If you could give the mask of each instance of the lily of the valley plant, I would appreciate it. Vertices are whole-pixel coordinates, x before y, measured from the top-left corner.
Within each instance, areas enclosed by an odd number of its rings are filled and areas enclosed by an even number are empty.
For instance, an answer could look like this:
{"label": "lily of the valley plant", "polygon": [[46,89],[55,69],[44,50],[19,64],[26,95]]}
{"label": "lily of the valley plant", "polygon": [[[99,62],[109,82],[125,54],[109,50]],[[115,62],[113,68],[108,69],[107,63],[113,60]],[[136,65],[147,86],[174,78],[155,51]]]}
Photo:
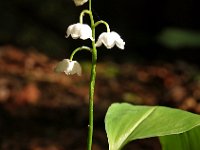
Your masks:
{"label": "lily of the valley plant", "polygon": [[[73,60],[73,56],[79,51],[86,50],[92,53],[92,59],[91,74],[89,90],[89,114],[88,137],[87,150],[91,150],[92,146],[93,126],[93,109],[94,93],[95,85],[96,71],[97,55],[97,51],[96,47],[98,47],[102,45],[103,44],[107,49],[111,49],[112,48],[116,45],[119,49],[124,49],[125,43],[118,33],[114,31],[110,31],[110,27],[109,27],[108,23],[102,20],[94,21],[91,6],[92,8],[92,4],[91,0],[74,0],[74,2],[76,6],[80,6],[88,2],[90,8],[82,10],[79,17],[79,22],[71,25],[67,28],[66,34],[66,38],[70,37],[70,35],[73,39],[77,39],[79,38],[83,40],[91,39],[91,47],[86,46],[82,46],[75,49],[72,53],[69,59],[65,59],[58,63],[54,70],[56,71],[54,72],[63,72],[67,75],[71,75],[76,74],[80,76],[81,74],[81,70],[82,70],[80,65],[77,61]],[[106,28],[104,29],[106,29],[103,33],[102,32],[96,40],[96,37],[95,32],[96,28],[99,24],[104,24]],[[83,18],[85,14],[89,15],[90,19],[90,25],[83,23]]]}

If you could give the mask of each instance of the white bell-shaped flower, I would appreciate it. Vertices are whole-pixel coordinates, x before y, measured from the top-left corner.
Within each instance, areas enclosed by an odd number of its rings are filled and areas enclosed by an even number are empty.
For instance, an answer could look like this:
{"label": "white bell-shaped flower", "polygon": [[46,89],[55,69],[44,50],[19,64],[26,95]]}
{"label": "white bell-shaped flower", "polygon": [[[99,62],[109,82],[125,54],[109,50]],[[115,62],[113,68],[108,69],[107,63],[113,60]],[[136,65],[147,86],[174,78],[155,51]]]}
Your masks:
{"label": "white bell-shaped flower", "polygon": [[85,24],[78,23],[74,24],[73,24],[69,26],[66,32],[67,36],[66,34],[66,38],[70,36],[71,35],[73,39],[75,39],[79,38],[85,40],[89,38],[89,39],[93,40],[92,35],[92,31],[89,25]]}
{"label": "white bell-shaped flower", "polygon": [[63,60],[57,64],[57,65],[54,70],[54,71],[58,73],[63,72],[68,75],[71,75],[76,74],[80,76],[81,76],[82,70],[80,65],[77,61],[73,61],[68,59],[65,59]]}
{"label": "white bell-shaped flower", "polygon": [[101,33],[96,43],[97,48],[98,47],[102,45],[102,43],[109,49],[113,48],[115,44],[118,48],[123,49],[124,49],[125,43],[118,33],[117,33],[113,31],[111,32],[105,32]]}
{"label": "white bell-shaped flower", "polygon": [[89,0],[74,0],[74,2],[76,6],[80,6],[87,2]]}

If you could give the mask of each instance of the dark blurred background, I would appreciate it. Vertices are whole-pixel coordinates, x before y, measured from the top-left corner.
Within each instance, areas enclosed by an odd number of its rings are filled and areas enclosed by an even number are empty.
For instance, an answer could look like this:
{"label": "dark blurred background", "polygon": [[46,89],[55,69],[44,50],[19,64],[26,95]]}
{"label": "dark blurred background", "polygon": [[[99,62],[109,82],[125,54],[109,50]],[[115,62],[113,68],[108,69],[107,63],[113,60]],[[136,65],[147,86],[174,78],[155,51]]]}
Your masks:
{"label": "dark blurred background", "polygon": [[[199,32],[200,26],[200,11],[198,3],[198,0],[155,0],[151,1],[147,0],[137,0],[131,1],[109,0],[105,1],[99,0],[94,0],[93,5],[93,11],[95,20],[101,19],[107,21],[110,25],[111,30],[118,32],[126,42],[125,51],[118,50],[116,47],[111,50],[107,50],[103,47],[99,48],[99,59],[112,57],[111,58],[117,61],[126,60],[153,60],[157,59],[170,60],[182,59],[198,63],[199,57],[198,53],[200,46],[200,36]],[[87,4],[80,7],[75,6],[72,0],[46,0],[42,1],[38,0],[19,0],[7,1],[3,0],[0,5],[0,45],[11,44],[24,48],[34,48],[41,52],[46,54],[51,57],[58,58],[68,57],[73,49],[83,44],[88,44],[87,41],[74,40],[70,38],[66,39],[65,34],[67,27],[71,24],[78,22],[80,13],[82,9],[87,8]],[[97,33],[103,32],[105,30],[102,25],[97,28]],[[78,56],[76,57],[89,58],[88,56]]]}
{"label": "dark blurred background", "polygon": [[[58,61],[69,57],[72,51],[79,46],[90,44],[89,40],[83,41],[79,39],[65,38],[66,31],[68,26],[79,21],[79,15],[82,10],[87,8],[87,4],[80,7],[76,7],[72,0],[1,0],[0,5],[0,150],[65,150],[69,149],[78,150],[82,150],[86,145],[86,140],[88,121],[88,87],[90,72],[90,64],[86,61],[80,61],[83,71],[82,77],[72,76],[67,76],[64,74],[54,74],[53,69]],[[108,22],[112,31],[118,32],[126,43],[125,50],[121,50],[116,47],[109,50],[103,46],[98,48],[98,60],[97,79],[95,95],[95,113],[94,150],[107,149],[108,145],[104,125],[104,118],[108,107],[114,102],[127,102],[139,105],[164,105],[190,111],[196,113],[200,113],[200,57],[199,53],[200,47],[200,17],[199,0],[103,0],[92,0],[92,8],[95,21],[100,20],[104,20]],[[147,150],[160,150],[160,146],[157,139],[149,139],[135,142],[129,145],[126,150],[138,149]],[[90,53],[79,52],[75,57],[76,60],[91,60]],[[105,27],[102,25],[96,29],[97,37],[100,33],[105,31]],[[88,16],[85,17],[84,22],[88,24]]]}

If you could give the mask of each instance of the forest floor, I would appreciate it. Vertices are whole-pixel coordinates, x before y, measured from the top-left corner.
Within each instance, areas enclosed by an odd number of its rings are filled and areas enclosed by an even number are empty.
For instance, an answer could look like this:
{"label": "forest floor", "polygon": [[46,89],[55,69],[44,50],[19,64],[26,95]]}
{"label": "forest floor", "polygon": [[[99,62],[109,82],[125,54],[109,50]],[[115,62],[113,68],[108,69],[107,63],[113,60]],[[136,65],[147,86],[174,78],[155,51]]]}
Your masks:
{"label": "forest floor", "polygon": [[[82,150],[86,149],[87,137],[88,113],[88,85],[90,77],[90,63],[84,61],[79,63],[83,66],[83,74],[81,77],[75,76],[67,76],[63,73],[59,74],[54,73],[53,69],[59,60],[53,60],[45,55],[31,50],[25,51],[12,46],[2,46],[0,49],[0,150]],[[108,149],[108,144],[104,126],[104,118],[107,110],[110,105],[115,102],[126,102],[138,105],[160,105],[172,107],[190,111],[196,113],[200,114],[200,71],[198,66],[181,61],[173,63],[159,61],[155,62],[142,63],[125,62],[120,64],[109,61],[104,62],[99,62],[97,66],[97,76],[95,93],[94,112],[95,116],[94,125],[94,139],[93,150],[104,150]],[[148,138],[150,139],[137,140],[128,144],[124,149],[127,150],[160,150],[160,145],[157,138]]]}

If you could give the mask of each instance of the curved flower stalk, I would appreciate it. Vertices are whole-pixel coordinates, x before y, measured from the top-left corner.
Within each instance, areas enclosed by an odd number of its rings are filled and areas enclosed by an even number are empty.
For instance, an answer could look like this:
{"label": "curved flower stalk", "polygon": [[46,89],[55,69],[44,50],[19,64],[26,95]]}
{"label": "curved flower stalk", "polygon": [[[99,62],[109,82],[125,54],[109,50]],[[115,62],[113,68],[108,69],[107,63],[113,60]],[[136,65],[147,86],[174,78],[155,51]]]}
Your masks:
{"label": "curved flower stalk", "polygon": [[103,44],[109,49],[113,48],[115,44],[118,48],[123,49],[124,49],[125,42],[123,40],[118,33],[117,33],[113,31],[111,32],[105,32],[101,33],[96,43],[97,48],[98,47],[102,45]]}
{"label": "curved flower stalk", "polygon": [[68,75],[71,75],[76,74],[80,76],[81,76],[82,70],[80,65],[77,61],[73,61],[68,59],[65,59],[63,60],[57,64],[57,65],[54,70],[54,71],[58,73],[63,72]]}
{"label": "curved flower stalk", "polygon": [[87,2],[89,0],[74,0],[74,2],[76,6],[80,6]]}
{"label": "curved flower stalk", "polygon": [[73,24],[69,26],[66,32],[67,36],[66,34],[66,38],[67,38],[71,35],[73,39],[77,39],[79,38],[84,40],[89,39],[93,40],[92,35],[92,31],[89,25],[80,23],[75,23],[77,24]]}

